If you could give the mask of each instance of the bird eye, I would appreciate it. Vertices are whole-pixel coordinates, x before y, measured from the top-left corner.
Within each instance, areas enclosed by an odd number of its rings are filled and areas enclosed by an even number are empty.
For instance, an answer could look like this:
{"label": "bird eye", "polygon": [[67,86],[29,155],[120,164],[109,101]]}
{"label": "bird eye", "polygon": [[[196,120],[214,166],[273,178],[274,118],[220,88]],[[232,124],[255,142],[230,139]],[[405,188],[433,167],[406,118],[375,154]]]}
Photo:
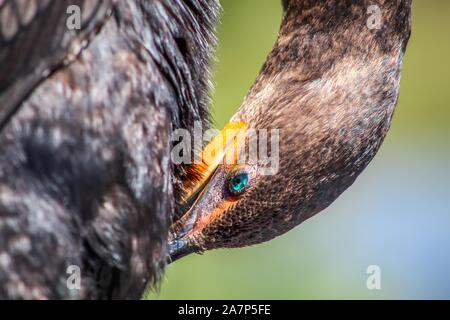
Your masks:
{"label": "bird eye", "polygon": [[250,177],[248,173],[246,172],[240,172],[236,174],[235,174],[230,178],[228,187],[231,194],[236,196],[241,194],[246,191],[247,188],[250,182]]}

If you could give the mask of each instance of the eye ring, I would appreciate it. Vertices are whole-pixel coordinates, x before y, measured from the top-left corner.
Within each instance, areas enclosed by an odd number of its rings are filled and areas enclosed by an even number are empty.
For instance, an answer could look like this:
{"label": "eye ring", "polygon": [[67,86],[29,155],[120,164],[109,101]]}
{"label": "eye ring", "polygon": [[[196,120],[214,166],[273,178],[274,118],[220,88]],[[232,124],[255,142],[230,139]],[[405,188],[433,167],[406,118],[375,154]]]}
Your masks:
{"label": "eye ring", "polygon": [[242,194],[247,190],[250,185],[251,179],[250,174],[245,170],[238,170],[240,171],[233,172],[230,176],[227,183],[228,189],[231,195],[236,196],[238,196]]}

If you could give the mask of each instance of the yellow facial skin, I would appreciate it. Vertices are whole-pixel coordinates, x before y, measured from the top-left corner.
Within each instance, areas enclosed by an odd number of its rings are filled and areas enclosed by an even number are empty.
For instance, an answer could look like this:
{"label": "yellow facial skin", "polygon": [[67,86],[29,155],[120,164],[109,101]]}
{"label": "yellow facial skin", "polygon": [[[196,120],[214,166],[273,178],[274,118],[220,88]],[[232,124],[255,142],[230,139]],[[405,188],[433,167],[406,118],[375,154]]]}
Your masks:
{"label": "yellow facial skin", "polygon": [[203,149],[200,154],[200,160],[193,164],[195,172],[199,173],[200,178],[196,182],[188,181],[189,186],[186,186],[184,194],[183,201],[187,210],[182,217],[171,226],[170,235],[171,241],[176,241],[180,243],[184,246],[203,228],[212,222],[224,212],[228,210],[237,201],[237,197],[233,196],[224,197],[222,193],[223,188],[228,182],[229,175],[248,167],[244,163],[246,159],[242,156],[246,141],[248,127],[246,123],[242,122],[233,122],[226,125],[217,136],[212,139]]}
{"label": "yellow facial skin", "polygon": [[235,166],[242,162],[239,157],[244,146],[248,127],[246,123],[242,122],[230,122],[221,130],[219,134],[210,141],[203,149],[200,153],[200,161],[194,162],[193,167],[196,172],[200,173],[201,177],[192,187],[186,187],[184,194],[184,202],[190,198],[200,190],[210,178],[220,164],[223,164],[229,166]]}

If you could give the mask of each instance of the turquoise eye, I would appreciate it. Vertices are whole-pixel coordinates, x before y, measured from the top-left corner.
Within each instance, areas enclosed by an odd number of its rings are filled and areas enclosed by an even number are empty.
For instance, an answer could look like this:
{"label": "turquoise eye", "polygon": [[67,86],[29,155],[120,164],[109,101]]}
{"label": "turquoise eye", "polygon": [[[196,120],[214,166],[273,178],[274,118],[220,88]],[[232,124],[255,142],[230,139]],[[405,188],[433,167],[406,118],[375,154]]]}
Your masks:
{"label": "turquoise eye", "polygon": [[244,192],[250,181],[250,178],[248,174],[248,173],[243,172],[245,173],[240,173],[233,176],[230,181],[229,183],[229,187],[230,191],[233,195],[238,195]]}

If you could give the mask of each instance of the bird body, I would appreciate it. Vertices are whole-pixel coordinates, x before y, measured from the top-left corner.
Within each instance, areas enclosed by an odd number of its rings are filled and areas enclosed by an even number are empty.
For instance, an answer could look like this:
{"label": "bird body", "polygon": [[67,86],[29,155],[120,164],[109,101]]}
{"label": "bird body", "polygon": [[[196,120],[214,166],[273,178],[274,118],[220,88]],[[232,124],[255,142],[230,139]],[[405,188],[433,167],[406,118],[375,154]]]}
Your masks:
{"label": "bird body", "polygon": [[[172,131],[181,128],[192,132],[196,120],[208,127],[207,95],[210,58],[215,41],[213,32],[219,7],[215,0],[164,0],[99,1],[79,32],[68,32],[55,16],[67,2],[45,1],[28,24],[47,20],[56,30],[42,29],[43,35],[36,37],[37,45],[50,36],[51,50],[40,49],[24,55],[22,51],[32,46],[31,28],[5,28],[5,21],[22,21],[19,0],[0,1],[0,68],[10,72],[0,78],[0,298],[139,298],[147,286],[156,282],[166,262],[188,254],[212,249],[242,247],[267,241],[286,232],[327,207],[352,184],[376,154],[388,130],[398,96],[401,64],[410,33],[411,0],[312,0],[283,0],[283,16],[278,39],[254,84],[227,128],[238,129],[233,135],[220,136],[205,147],[224,139],[223,147],[206,160],[202,150],[200,163],[175,165],[171,161]],[[223,162],[232,147],[243,153],[255,143],[251,130],[269,130],[271,136],[278,136],[279,164],[272,174],[264,174],[264,161],[231,156],[231,162]],[[81,289],[69,289],[67,269],[77,265],[81,271]],[[24,57],[43,63],[10,68],[4,66],[25,61]],[[381,14],[373,24],[372,12]]]}
{"label": "bird body", "polygon": [[[2,95],[4,105],[9,104],[7,120],[0,135],[0,297],[33,299],[76,298],[140,298],[147,285],[155,283],[165,263],[167,235],[178,181],[185,174],[182,168],[174,168],[170,162],[171,131],[179,127],[190,128],[196,120],[207,122],[207,100],[209,60],[215,41],[213,32],[218,9],[214,0],[132,1],[103,2],[111,13],[99,23],[95,34],[91,34],[85,48],[71,61],[62,61],[63,55],[33,56],[40,51],[29,50],[28,59],[47,60],[48,75],[34,80],[34,86],[24,93],[22,73],[6,79],[3,92],[18,92],[22,99],[17,106],[7,98],[15,95]],[[2,51],[18,49],[1,63],[15,64],[17,52],[27,47],[27,30],[18,29],[16,38],[2,44]],[[55,1],[35,14],[35,19],[51,18],[52,12],[65,13],[66,3]],[[78,266],[81,271],[81,288],[73,290],[67,286],[68,266]],[[56,30],[42,29],[44,39],[66,32],[64,24],[57,24]],[[18,5],[15,1],[4,1],[0,17],[4,17],[5,7]],[[34,71],[25,67],[25,73]]]}

